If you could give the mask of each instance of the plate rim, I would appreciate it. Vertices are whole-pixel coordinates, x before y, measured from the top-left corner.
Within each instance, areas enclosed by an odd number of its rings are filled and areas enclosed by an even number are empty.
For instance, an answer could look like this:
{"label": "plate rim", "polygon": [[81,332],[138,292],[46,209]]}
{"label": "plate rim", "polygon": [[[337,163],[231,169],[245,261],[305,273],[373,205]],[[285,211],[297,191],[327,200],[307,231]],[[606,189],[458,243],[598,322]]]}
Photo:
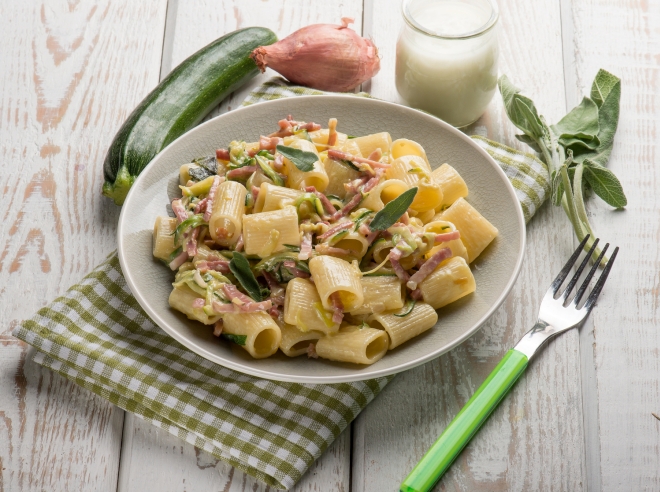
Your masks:
{"label": "plate rim", "polygon": [[140,173],[132,185],[122,206],[117,227],[117,251],[122,273],[131,292],[141,307],[158,327],[194,353],[216,364],[244,374],[275,381],[309,384],[330,384],[361,381],[393,375],[419,366],[437,358],[460,345],[480,330],[485,323],[503,303],[510,293],[520,273],[526,250],[526,227],[522,207],[516,207],[516,217],[520,231],[519,253],[513,270],[502,292],[480,319],[465,333],[452,342],[437,349],[424,356],[412,360],[392,368],[385,368],[371,372],[367,375],[361,372],[353,374],[330,376],[288,376],[226,360],[204,349],[169,326],[142,296],[127,265],[125,258],[124,227],[129,207],[127,205],[135,194],[141,180],[145,179],[147,169],[157,164],[169,148],[185,138],[225,116],[263,104],[274,105],[295,100],[304,100],[324,101],[331,105],[333,98],[347,98],[359,100],[358,105],[365,101],[369,104],[382,105],[400,110],[411,111],[425,118],[434,120],[451,133],[458,136],[463,142],[477,150],[489,163],[504,181],[510,196],[515,202],[519,202],[514,188],[506,174],[491,156],[469,136],[439,118],[420,110],[392,102],[374,98],[349,95],[309,95],[283,98],[251,104],[214,117],[194,127],[170,143],[154,157]]}

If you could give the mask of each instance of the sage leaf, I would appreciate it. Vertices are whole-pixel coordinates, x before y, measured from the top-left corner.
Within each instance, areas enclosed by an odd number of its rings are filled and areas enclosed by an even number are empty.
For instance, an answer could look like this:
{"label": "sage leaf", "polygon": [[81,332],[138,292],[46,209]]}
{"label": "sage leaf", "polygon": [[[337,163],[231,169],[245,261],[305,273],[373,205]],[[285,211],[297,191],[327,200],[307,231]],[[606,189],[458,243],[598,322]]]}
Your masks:
{"label": "sage leaf", "polygon": [[383,231],[387,229],[397,222],[400,217],[406,212],[412,203],[419,189],[415,187],[406,191],[392,201],[385,205],[385,207],[376,214],[369,226],[372,231]]}
{"label": "sage leaf", "polygon": [[597,136],[599,131],[599,114],[598,107],[595,102],[585,96],[580,104],[574,108],[561,119],[553,128],[560,138],[575,138],[587,140],[591,140]]}
{"label": "sage leaf", "polygon": [[310,152],[283,145],[277,145],[276,147],[277,151],[294,164],[301,172],[311,172],[314,168],[314,164],[320,159],[314,152]]}
{"label": "sage leaf", "polygon": [[230,270],[250,297],[255,301],[260,302],[263,300],[262,291],[251,269],[248,261],[243,254],[235,251],[229,265]]}
{"label": "sage leaf", "polygon": [[246,345],[247,335],[237,335],[225,333],[221,333],[221,337],[232,342],[242,346]]}
{"label": "sage leaf", "polygon": [[595,193],[608,204],[616,208],[624,208],[627,204],[627,199],[625,195],[621,184],[612,171],[589,160],[583,161],[584,169],[584,179],[588,182]]}
{"label": "sage leaf", "polygon": [[596,103],[596,105],[600,108],[608,97],[617,84],[620,84],[620,79],[614,75],[602,69],[600,69],[593,82],[590,95],[592,100]]}
{"label": "sage leaf", "polygon": [[549,132],[546,125],[541,119],[532,100],[519,94],[520,90],[511,83],[505,74],[498,81],[498,85],[502,96],[507,114],[513,124],[534,140],[538,141],[545,137]]}
{"label": "sage leaf", "polygon": [[531,147],[535,152],[540,153],[541,153],[541,149],[540,148],[534,139],[525,134],[521,134],[519,135],[515,135],[515,138]]}

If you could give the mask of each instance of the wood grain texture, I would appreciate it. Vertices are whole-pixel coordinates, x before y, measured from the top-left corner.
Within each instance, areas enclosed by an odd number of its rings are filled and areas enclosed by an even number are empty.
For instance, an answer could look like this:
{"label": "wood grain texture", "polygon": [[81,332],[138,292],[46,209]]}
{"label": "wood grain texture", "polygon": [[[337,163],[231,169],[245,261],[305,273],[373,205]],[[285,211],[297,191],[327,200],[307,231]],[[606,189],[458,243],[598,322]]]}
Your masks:
{"label": "wood grain texture", "polygon": [[[354,427],[352,490],[360,492],[394,490],[506,352],[535,321],[540,300],[552,278],[573,250],[570,226],[561,211],[546,204],[528,226],[526,258],[519,278],[510,296],[483,329],[470,340],[439,359],[400,375],[359,417]],[[563,335],[544,350],[437,486],[436,490],[583,490],[584,461],[578,333],[574,331]],[[505,73],[531,97],[549,118],[557,118],[565,113],[559,4],[501,1],[500,72]],[[402,22],[397,1],[390,1],[386,7],[380,0],[365,7],[365,18],[372,18],[372,24],[364,29],[373,36],[383,58],[381,71],[371,82],[371,93],[377,97],[399,100],[393,82],[395,41]],[[485,115],[467,130],[525,150],[513,137],[514,131],[503,110],[500,97],[496,94]],[[528,21],[532,18],[543,19],[543,30]]]}
{"label": "wood grain texture", "polygon": [[[225,33],[247,26],[268,26],[281,38],[306,25],[317,23],[338,23],[341,16],[355,17],[354,27],[359,33],[362,23],[362,1],[348,0],[341,3],[299,2],[288,2],[284,0],[260,0],[215,2],[204,0],[170,0],[163,54],[163,76],[192,53]],[[184,442],[134,417],[130,417],[125,424],[121,471],[120,491],[203,490],[241,491],[245,490],[266,491],[267,487],[254,479]],[[349,491],[351,430],[347,429],[295,487],[296,491]],[[238,107],[251,90],[276,74],[269,70],[228,97],[207,119]]]}
{"label": "wood grain texture", "polygon": [[626,211],[615,211],[595,197],[587,204],[591,222],[602,238],[621,248],[617,262],[587,326],[592,343],[584,348],[585,364],[590,362],[595,374],[590,390],[599,403],[590,416],[595,429],[591,434],[599,437],[600,467],[594,472],[600,481],[593,490],[615,491],[624,490],[660,490],[660,422],[651,414],[660,411],[660,332],[658,328],[660,317],[660,261],[658,245],[660,234],[660,200],[658,196],[660,152],[658,137],[660,130],[660,11],[656,2],[617,2],[612,0],[565,2],[567,20],[573,27],[573,35],[565,44],[565,54],[575,69],[567,72],[567,86],[573,89],[567,96],[569,106],[576,106],[583,94],[588,94],[592,80],[600,67],[622,78],[622,91],[620,121],[609,166],[621,180],[628,199]]}
{"label": "wood grain texture", "polygon": [[115,226],[119,209],[100,196],[103,158],[110,140],[128,113],[157,81],[166,5],[162,2],[137,3],[132,1],[50,2],[37,1],[5,2],[0,5],[0,30],[3,34],[0,53],[3,66],[0,78],[0,206],[4,212],[0,230],[0,415],[0,490],[14,491],[45,490],[116,490],[123,411],[30,361],[26,346],[9,335],[20,319],[37,310],[78,280],[115,248]]}

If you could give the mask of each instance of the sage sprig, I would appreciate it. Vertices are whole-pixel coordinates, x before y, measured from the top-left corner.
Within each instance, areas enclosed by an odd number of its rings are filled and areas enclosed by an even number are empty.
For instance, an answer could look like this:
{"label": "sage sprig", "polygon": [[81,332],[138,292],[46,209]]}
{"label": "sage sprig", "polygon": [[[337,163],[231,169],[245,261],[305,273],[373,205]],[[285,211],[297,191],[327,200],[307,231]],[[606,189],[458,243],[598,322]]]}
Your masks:
{"label": "sage sprig", "polygon": [[230,270],[249,296],[254,300],[258,302],[263,301],[264,294],[268,294],[261,288],[252,271],[249,263],[243,254],[235,251],[229,265]]}
{"label": "sage sprig", "polygon": [[[596,237],[587,215],[584,200],[591,191],[612,207],[623,208],[628,204],[619,179],[606,166],[610,156],[618,123],[621,88],[620,79],[607,71],[601,69],[594,79],[589,97],[584,97],[581,102],[554,125],[548,125],[544,117],[539,114],[532,100],[520,94],[520,90],[513,85],[505,75],[500,78],[498,83],[507,114],[513,124],[524,133],[515,137],[540,153],[548,168],[551,180],[552,202],[556,205],[561,205],[572,224],[575,233],[580,242],[588,233],[591,237],[585,246],[585,251],[591,247]],[[598,247],[594,253],[594,260],[601,253]]]}
{"label": "sage sprig", "polygon": [[397,222],[408,209],[412,203],[419,189],[415,187],[406,191],[393,200],[386,204],[384,208],[377,213],[372,221],[369,225],[371,231],[383,231],[387,229]]}
{"label": "sage sprig", "polygon": [[277,145],[276,148],[278,152],[288,159],[302,172],[311,172],[314,168],[314,164],[320,159],[314,152],[310,152],[283,145]]}

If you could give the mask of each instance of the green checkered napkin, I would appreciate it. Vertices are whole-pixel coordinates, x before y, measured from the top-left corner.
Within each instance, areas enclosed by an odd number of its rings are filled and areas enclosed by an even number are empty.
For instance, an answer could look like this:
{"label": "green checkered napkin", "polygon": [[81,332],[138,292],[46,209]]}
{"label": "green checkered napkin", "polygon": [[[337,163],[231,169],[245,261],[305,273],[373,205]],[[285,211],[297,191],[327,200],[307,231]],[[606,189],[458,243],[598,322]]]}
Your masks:
{"label": "green checkered napkin", "polygon": [[[242,374],[212,363],[193,353],[168,336],[148,318],[130,292],[121,271],[116,253],[112,253],[105,261],[63,295],[16,328],[12,335],[36,347],[34,361],[59,373],[126,410],[211,453],[235,467],[274,487],[290,489],[309,467],[369,402],[379,393],[391,378],[383,378],[351,383],[328,385],[309,385],[268,381]],[[547,171],[538,159],[485,139],[475,137],[478,144],[487,150],[503,168],[515,187],[528,220],[548,195]],[[290,87],[280,78],[265,84],[247,98],[245,105],[282,97],[324,93],[300,87]]]}

